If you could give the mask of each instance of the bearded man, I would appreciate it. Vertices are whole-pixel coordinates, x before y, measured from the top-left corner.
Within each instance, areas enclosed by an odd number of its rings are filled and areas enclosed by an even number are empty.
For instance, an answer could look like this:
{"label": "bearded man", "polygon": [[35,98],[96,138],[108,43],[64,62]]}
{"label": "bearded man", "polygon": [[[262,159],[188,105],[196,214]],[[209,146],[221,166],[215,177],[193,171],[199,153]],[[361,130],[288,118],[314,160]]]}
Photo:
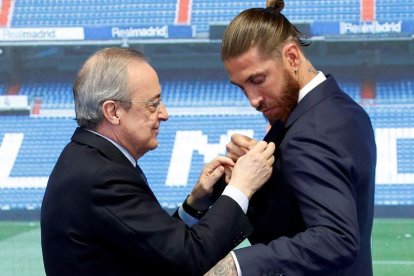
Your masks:
{"label": "bearded man", "polygon": [[[333,76],[317,71],[303,52],[303,46],[308,46],[300,32],[286,18],[281,12],[284,6],[283,1],[267,1],[268,7],[248,9],[242,12],[232,20],[225,32],[222,45],[222,60],[232,83],[240,87],[252,106],[264,114],[272,126],[264,140],[276,142],[277,148],[272,176],[251,199],[247,214],[254,227],[254,232],[248,237],[252,246],[235,250],[209,271],[208,275],[358,275],[372,275],[371,246],[370,242],[373,218],[376,152],[374,134],[370,119],[362,107],[340,89]],[[235,135],[227,146],[228,156],[235,161],[258,141],[241,135]]]}

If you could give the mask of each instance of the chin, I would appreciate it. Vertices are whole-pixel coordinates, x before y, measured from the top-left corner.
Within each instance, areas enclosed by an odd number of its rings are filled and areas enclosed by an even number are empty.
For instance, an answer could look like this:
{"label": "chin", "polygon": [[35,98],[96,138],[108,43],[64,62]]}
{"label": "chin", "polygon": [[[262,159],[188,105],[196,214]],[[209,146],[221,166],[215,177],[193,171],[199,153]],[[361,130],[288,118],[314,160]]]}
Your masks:
{"label": "chin", "polygon": [[150,150],[153,150],[157,148],[158,146],[158,141],[154,141],[156,142],[152,142],[150,145]]}
{"label": "chin", "polygon": [[268,116],[264,116],[267,121],[268,121],[270,125],[273,125],[274,122],[280,119],[275,117],[271,116],[273,117]]}

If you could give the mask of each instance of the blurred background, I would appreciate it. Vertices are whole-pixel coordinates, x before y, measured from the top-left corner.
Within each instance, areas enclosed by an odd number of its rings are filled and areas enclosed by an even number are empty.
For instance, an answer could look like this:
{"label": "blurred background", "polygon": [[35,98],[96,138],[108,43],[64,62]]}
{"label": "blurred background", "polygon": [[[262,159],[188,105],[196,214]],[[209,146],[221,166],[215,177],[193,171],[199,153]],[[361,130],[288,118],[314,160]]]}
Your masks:
{"label": "blurred background", "polygon": [[[161,126],[159,137],[159,147],[139,160],[154,192],[167,211],[176,208],[190,191],[197,178],[203,164],[219,154],[225,154],[225,145],[233,132],[243,133],[258,139],[264,138],[267,124],[262,115],[250,107],[242,92],[230,84],[220,59],[220,45],[223,32],[230,20],[242,10],[253,7],[265,7],[265,1],[181,0],[149,1],[144,0],[0,0],[0,275],[44,275],[40,243],[39,214],[47,179],[63,147],[68,143],[75,128],[72,86],[76,73],[87,57],[99,49],[111,46],[130,47],[142,51],[159,74],[164,102],[171,118]],[[316,68],[326,74],[333,74],[343,89],[368,112],[374,126],[378,151],[373,239],[373,262],[375,275],[414,275],[414,4],[414,0],[314,0],[286,0],[283,12],[313,43],[304,50]]]}

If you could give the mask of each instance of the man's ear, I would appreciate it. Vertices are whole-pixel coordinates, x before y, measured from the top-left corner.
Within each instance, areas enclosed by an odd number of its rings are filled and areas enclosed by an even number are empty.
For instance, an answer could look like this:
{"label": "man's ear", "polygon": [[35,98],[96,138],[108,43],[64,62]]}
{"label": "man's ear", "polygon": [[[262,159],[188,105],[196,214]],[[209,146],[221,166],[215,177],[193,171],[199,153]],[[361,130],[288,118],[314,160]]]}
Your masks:
{"label": "man's ear", "polygon": [[283,46],[282,52],[282,56],[285,66],[291,71],[296,71],[298,68],[300,64],[300,50],[298,46],[294,43],[288,43]]}
{"label": "man's ear", "polygon": [[119,106],[115,101],[109,100],[107,101],[105,101],[102,105],[102,110],[104,117],[108,122],[112,124],[117,125],[120,123],[120,118],[121,112]]}

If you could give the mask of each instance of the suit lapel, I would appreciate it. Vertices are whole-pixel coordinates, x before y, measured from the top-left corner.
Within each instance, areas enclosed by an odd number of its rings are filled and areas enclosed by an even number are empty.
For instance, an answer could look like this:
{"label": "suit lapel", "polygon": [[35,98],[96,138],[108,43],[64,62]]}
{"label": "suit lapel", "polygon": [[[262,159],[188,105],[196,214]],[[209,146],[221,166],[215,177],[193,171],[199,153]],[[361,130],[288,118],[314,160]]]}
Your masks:
{"label": "suit lapel", "polygon": [[286,133],[292,124],[305,113],[314,106],[329,96],[340,91],[340,89],[332,75],[328,75],[326,80],[320,84],[316,87],[302,99],[289,116],[285,124],[278,120],[274,123],[269,131],[264,138],[264,141],[269,142],[274,142],[278,149]]}
{"label": "suit lapel", "polygon": [[288,118],[285,124],[285,127],[288,128],[299,118],[310,109],[323,100],[328,97],[341,90],[339,87],[333,76],[327,74],[327,79],[323,82],[317,86],[302,99],[294,109]]}

